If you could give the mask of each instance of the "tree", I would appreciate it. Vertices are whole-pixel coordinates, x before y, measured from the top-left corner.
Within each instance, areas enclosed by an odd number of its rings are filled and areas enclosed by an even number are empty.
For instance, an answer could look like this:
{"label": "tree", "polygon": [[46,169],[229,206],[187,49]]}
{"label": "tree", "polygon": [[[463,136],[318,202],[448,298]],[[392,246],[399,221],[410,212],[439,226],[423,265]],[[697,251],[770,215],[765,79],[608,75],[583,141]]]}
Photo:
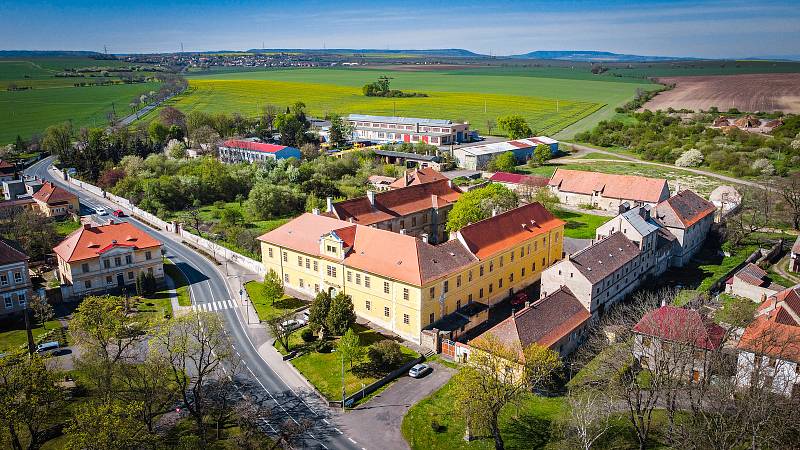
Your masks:
{"label": "tree", "polygon": [[517,195],[512,191],[500,184],[494,183],[487,186],[464,193],[457,201],[448,215],[448,221],[446,227],[447,231],[454,232],[460,229],[470,223],[474,223],[492,216],[493,211],[498,212],[502,212],[516,207],[518,203]]}
{"label": "tree", "polygon": [[225,207],[221,212],[221,224],[228,226],[235,226],[243,222],[244,222],[244,217],[240,209],[229,207]]}
{"label": "tree", "polygon": [[279,276],[274,270],[270,270],[264,277],[264,280],[262,286],[262,292],[265,298],[274,306],[275,301],[283,297],[284,293],[283,283],[281,281]]}
{"label": "tree", "polygon": [[487,131],[487,135],[491,135],[492,133],[492,131],[496,126],[495,120],[487,119],[486,123]]}
{"label": "tree", "polygon": [[320,155],[320,151],[318,146],[313,143],[309,142],[303,144],[300,148],[301,153],[303,160],[308,161],[312,160],[316,158]]}
{"label": "tree", "polygon": [[334,335],[342,335],[356,322],[356,316],[351,297],[340,291],[331,301],[329,310],[326,319],[327,329]]}
{"label": "tree", "polygon": [[270,218],[283,216],[302,211],[305,204],[305,195],[289,186],[278,185],[265,183],[258,183],[251,190],[249,194],[248,199],[245,203],[245,207],[250,215],[259,220],[264,220]]}
{"label": "tree", "polygon": [[778,191],[788,207],[788,214],[795,230],[800,230],[800,174],[794,173],[784,179],[780,182]]}
{"label": "tree", "polygon": [[315,299],[312,303],[309,309],[309,325],[315,332],[319,332],[323,337],[328,334],[327,318],[331,307],[332,300],[330,295],[327,291],[323,291],[318,293]]}
{"label": "tree", "polygon": [[336,347],[342,358],[349,362],[350,368],[352,369],[354,361],[360,361],[363,357],[365,353],[365,349],[361,344],[359,336],[352,328],[348,328],[339,340]]}
{"label": "tree", "polygon": [[167,127],[176,126],[185,132],[187,128],[186,123],[186,118],[184,114],[179,110],[171,106],[166,106],[160,110],[159,115],[160,122]]}
{"label": "tree", "polygon": [[173,140],[168,143],[167,148],[167,153],[170,158],[177,159],[182,159],[186,158],[186,147],[183,143],[176,140]]}
{"label": "tree", "polygon": [[170,369],[165,360],[149,352],[143,361],[126,364],[122,366],[120,379],[124,387],[121,390],[120,396],[126,403],[132,405],[136,416],[150,433],[154,432],[154,419],[168,409],[175,402],[177,395],[174,384],[171,380],[171,374]]}
{"label": "tree", "polygon": [[546,187],[537,188],[532,198],[532,201],[537,202],[541,204],[549,211],[553,211],[557,208],[560,203],[558,196],[556,195]]}
{"label": "tree", "polygon": [[220,139],[220,133],[208,125],[204,125],[192,131],[189,136],[193,146],[198,147],[208,146],[216,142]]}
{"label": "tree", "polygon": [[39,323],[46,329],[46,322],[50,320],[54,317],[54,311],[52,306],[47,300],[47,299],[35,293],[31,298],[29,305],[30,309],[32,310],[37,321]]}
{"label": "tree", "polygon": [[76,362],[78,366],[91,373],[90,378],[104,396],[110,396],[113,389],[113,382],[121,363],[135,358],[138,345],[144,340],[146,324],[126,311],[124,298],[113,296],[88,296],[83,299],[70,321],[70,333],[75,344],[81,348],[81,353]]}
{"label": "tree", "polygon": [[475,344],[476,350],[471,353],[468,365],[464,366],[454,378],[456,410],[465,417],[469,428],[487,427],[494,439],[496,449],[500,450],[504,448],[504,440],[500,433],[499,422],[500,411],[507,405],[519,401],[523,394],[531,390],[544,387],[561,367],[561,361],[557,353],[545,347],[534,344],[522,350],[508,347],[494,336],[480,337]]}
{"label": "tree", "polygon": [[613,412],[614,398],[607,396],[600,392],[590,389],[578,391],[570,391],[567,397],[569,408],[569,413],[567,427],[568,436],[578,443],[585,450],[590,450],[596,441],[610,429],[611,425],[610,419]]}
{"label": "tree", "polygon": [[196,231],[198,235],[202,237],[202,232],[200,228],[203,223],[201,213],[199,208],[193,207],[183,213],[183,219],[192,224],[192,226]]}
{"label": "tree", "polygon": [[224,366],[234,374],[238,361],[229,338],[225,333],[221,318],[213,313],[197,313],[176,317],[158,327],[153,338],[150,342],[151,350],[162,357],[170,368],[171,375],[186,408],[194,419],[201,438],[205,440],[206,430],[204,419],[208,412],[205,383],[217,376]]}
{"label": "tree", "polygon": [[702,152],[696,149],[691,149],[682,153],[680,157],[675,161],[675,165],[681,167],[697,167],[703,164],[704,158]]}
{"label": "tree", "polygon": [[[74,151],[72,146],[73,130],[72,126],[70,122],[64,122],[64,123],[48,127],[45,131],[42,140],[42,148],[46,151],[61,158],[67,155],[71,155]],[[72,159],[70,157],[63,159]]]}
{"label": "tree", "polygon": [[159,121],[157,120],[153,120],[148,127],[148,135],[152,142],[158,145],[163,145],[167,140],[169,133],[169,128]]}
{"label": "tree", "polygon": [[513,152],[509,151],[498,155],[492,158],[489,162],[487,166],[487,171],[500,172],[515,172],[517,162],[516,157]]}
{"label": "tree", "polygon": [[545,144],[539,144],[535,147],[532,160],[536,161],[540,165],[546,163],[552,156],[552,152],[550,146]]}
{"label": "tree", "polygon": [[267,328],[270,333],[275,339],[282,346],[286,352],[290,352],[290,337],[294,330],[290,327],[284,326],[283,323],[291,319],[293,315],[289,314],[269,318],[266,322]]}
{"label": "tree", "polygon": [[522,116],[517,114],[513,114],[500,117],[497,120],[497,126],[511,139],[517,139],[530,137],[533,133],[530,127]]}
{"label": "tree", "polygon": [[263,125],[265,129],[270,131],[274,129],[274,122],[279,113],[279,109],[276,105],[270,104],[265,104],[262,109],[262,113],[261,120]]}
{"label": "tree", "polygon": [[67,438],[66,449],[71,450],[91,450],[122,449],[138,448],[151,439],[140,424],[135,420],[136,411],[140,407],[134,403],[130,404],[122,404],[118,402],[106,402],[94,400],[80,405],[73,419],[64,431]]}
{"label": "tree", "polygon": [[329,134],[329,142],[336,148],[342,147],[346,145],[352,137],[353,128],[347,120],[336,114],[333,114],[330,119],[331,124]]}
{"label": "tree", "polygon": [[385,339],[372,344],[368,349],[367,354],[372,370],[378,373],[387,373],[400,366],[404,358],[399,344],[393,340],[389,339]]}
{"label": "tree", "polygon": [[11,448],[16,450],[29,449],[37,449],[46,441],[45,432],[61,415],[64,404],[64,392],[57,386],[57,382],[63,380],[63,375],[55,370],[48,369],[40,355],[13,354],[0,358],[0,424],[0,442],[10,443]]}
{"label": "tree", "polygon": [[15,212],[8,220],[0,222],[0,231],[4,237],[18,244],[23,252],[29,256],[32,260],[40,260],[50,253],[59,240],[53,220],[33,210],[26,208]]}

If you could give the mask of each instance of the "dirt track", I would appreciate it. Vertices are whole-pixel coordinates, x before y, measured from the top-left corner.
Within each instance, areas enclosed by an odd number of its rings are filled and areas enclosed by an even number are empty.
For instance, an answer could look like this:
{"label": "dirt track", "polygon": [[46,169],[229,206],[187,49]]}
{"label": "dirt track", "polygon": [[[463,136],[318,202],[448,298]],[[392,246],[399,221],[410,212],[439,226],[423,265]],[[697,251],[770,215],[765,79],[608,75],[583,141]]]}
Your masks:
{"label": "dirt track", "polygon": [[661,77],[657,79],[659,83],[677,85],[674,89],[660,93],[653,99],[645,104],[644,108],[652,110],[672,108],[679,109],[706,110],[713,106],[718,107],[720,111],[726,111],[731,108],[749,112],[762,111],[778,111],[800,113],[800,74],[754,74],[714,76]]}

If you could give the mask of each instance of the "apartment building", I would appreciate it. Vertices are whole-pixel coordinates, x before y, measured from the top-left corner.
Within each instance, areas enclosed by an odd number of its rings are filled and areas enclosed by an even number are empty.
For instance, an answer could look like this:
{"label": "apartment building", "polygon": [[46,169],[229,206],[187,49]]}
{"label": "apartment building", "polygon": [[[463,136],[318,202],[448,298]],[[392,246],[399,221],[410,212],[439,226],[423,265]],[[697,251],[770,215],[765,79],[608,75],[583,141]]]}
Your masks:
{"label": "apartment building", "polygon": [[28,260],[28,256],[13,247],[0,239],[0,293],[3,303],[0,309],[0,317],[21,312],[26,307],[32,296],[32,285],[29,275]]}
{"label": "apartment building", "polygon": [[468,123],[457,123],[449,120],[368,115],[356,114],[350,114],[347,120],[353,128],[353,138],[357,140],[366,140],[383,143],[388,142],[402,142],[413,143],[422,142],[433,145],[447,145],[471,141],[472,136],[470,132]]}
{"label": "apartment building", "polygon": [[41,213],[48,217],[59,217],[74,214],[79,214],[80,209],[78,197],[74,194],[50,182],[45,182],[33,195],[32,197]]}
{"label": "apartment building", "polygon": [[81,297],[89,294],[106,292],[134,286],[136,278],[140,273],[151,273],[159,283],[163,281],[164,275],[161,249],[162,243],[145,232],[126,222],[116,223],[112,220],[106,225],[94,226],[87,224],[72,233],[54,248],[58,262],[59,277],[65,297]]}
{"label": "apartment building", "polygon": [[462,192],[447,178],[421,184],[415,184],[382,192],[368,191],[366,196],[333,203],[329,197],[325,214],[338,219],[352,223],[419,237],[431,243],[438,243],[445,240],[445,228],[448,214]]}
{"label": "apartment building", "polygon": [[609,174],[593,172],[561,169],[557,169],[548,184],[552,192],[556,194],[563,205],[587,205],[609,211],[617,212],[626,201],[630,207],[647,205],[653,207],[660,202],[669,198],[670,192],[666,179],[659,179],[636,176]]}
{"label": "apartment building", "polygon": [[543,269],[559,259],[561,254],[564,222],[556,218],[537,202],[470,225],[453,234],[451,239],[441,245],[433,245],[415,237],[328,216],[307,213],[260,237],[263,263],[266,269],[276,271],[287,287],[312,297],[319,291],[343,292],[351,296],[358,316],[415,342],[420,343],[420,331],[426,327],[434,327],[437,322],[472,303],[495,305],[512,293],[538,280]]}

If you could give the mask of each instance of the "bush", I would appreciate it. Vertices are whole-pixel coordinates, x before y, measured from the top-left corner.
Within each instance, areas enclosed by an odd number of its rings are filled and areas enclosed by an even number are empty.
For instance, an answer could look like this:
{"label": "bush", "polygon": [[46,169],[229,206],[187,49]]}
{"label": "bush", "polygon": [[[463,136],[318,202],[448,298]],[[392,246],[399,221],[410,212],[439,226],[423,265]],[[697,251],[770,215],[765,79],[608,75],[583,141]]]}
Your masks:
{"label": "bush", "polygon": [[333,349],[333,348],[332,344],[328,341],[321,341],[316,344],[315,349],[318,353],[330,353]]}
{"label": "bush", "polygon": [[703,163],[704,159],[702,152],[696,149],[691,149],[682,153],[680,157],[675,161],[675,165],[679,167],[698,167]]}
{"label": "bush", "polygon": [[310,328],[306,327],[301,331],[300,335],[303,341],[307,343],[308,343],[312,342],[316,340],[316,336],[312,330]]}
{"label": "bush", "polygon": [[760,174],[769,176],[775,174],[775,168],[773,164],[767,158],[758,159],[754,161],[751,167],[754,170],[758,171]]}
{"label": "bush", "polygon": [[377,371],[386,373],[399,367],[403,360],[403,355],[399,344],[392,340],[386,339],[373,344],[368,351],[368,358],[373,368]]}

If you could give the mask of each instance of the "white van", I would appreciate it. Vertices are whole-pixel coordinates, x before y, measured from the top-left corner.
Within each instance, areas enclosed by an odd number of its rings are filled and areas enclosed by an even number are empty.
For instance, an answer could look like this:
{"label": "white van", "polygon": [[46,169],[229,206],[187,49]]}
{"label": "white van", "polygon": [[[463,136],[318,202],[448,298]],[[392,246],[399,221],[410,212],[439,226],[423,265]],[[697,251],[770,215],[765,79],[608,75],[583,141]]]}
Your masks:
{"label": "white van", "polygon": [[60,346],[58,341],[52,341],[50,342],[42,343],[37,346],[37,353],[44,353],[53,350],[58,349]]}

